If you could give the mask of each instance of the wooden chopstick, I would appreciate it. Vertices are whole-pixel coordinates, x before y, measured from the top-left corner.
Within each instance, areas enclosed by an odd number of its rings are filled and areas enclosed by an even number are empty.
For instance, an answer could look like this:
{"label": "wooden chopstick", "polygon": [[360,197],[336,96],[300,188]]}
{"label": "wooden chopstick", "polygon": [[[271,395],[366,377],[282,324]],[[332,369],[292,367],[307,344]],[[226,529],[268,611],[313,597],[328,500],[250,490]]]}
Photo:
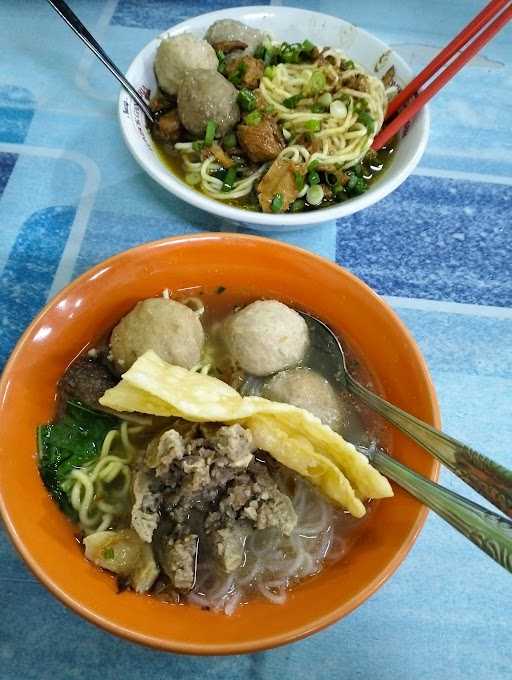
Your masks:
{"label": "wooden chopstick", "polygon": [[[436,68],[444,62],[450,52],[452,56],[458,48],[453,48],[453,44],[463,45],[469,40],[468,33],[463,41],[461,36],[472,26],[472,35],[482,27],[483,21],[482,16],[484,12],[487,20],[501,10],[503,6],[510,4],[500,15],[475,37],[475,38],[458,56],[449,63],[446,67],[432,82],[419,92],[415,98],[392,120],[386,124],[376,137],[372,145],[373,150],[381,149],[434,95],[472,58],[512,19],[512,6],[509,1],[497,0],[485,8],[456,38],[422,72],[419,77],[426,72],[432,71],[429,77],[423,76],[423,83],[433,74],[432,66],[436,61]],[[412,87],[408,96],[415,93],[416,89]],[[440,59],[444,52],[443,60]],[[395,97],[390,104],[394,102]]]}

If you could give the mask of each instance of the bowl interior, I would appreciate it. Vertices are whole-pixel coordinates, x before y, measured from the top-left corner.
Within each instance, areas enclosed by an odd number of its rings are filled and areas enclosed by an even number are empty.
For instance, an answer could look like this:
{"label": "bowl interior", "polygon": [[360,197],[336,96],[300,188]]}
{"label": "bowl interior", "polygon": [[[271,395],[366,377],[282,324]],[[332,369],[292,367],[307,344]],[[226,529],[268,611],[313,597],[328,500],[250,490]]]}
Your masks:
{"label": "bowl interior", "polygon": [[[424,108],[407,129],[399,144],[393,161],[379,180],[373,184],[365,194],[333,207],[301,214],[270,215],[242,210],[215,200],[191,188],[164,166],[155,152],[140,109],[125,92],[121,91],[119,102],[119,118],[124,138],[130,151],[145,171],[165,188],[182,199],[209,212],[242,224],[251,224],[260,230],[294,228],[326,221],[351,214],[378,201],[397,187],[413,170],[423,153],[428,136],[428,112]],[[370,71],[383,75],[392,64],[395,68],[397,81],[402,85],[409,81],[412,73],[406,63],[384,43],[365,31],[337,17],[295,8],[262,6],[234,8],[205,14],[181,23],[166,31],[161,35],[174,35],[188,31],[202,38],[208,27],[219,19],[232,18],[269,33],[276,39],[295,42],[308,38],[319,45],[340,48]],[[156,88],[153,64],[160,38],[154,38],[137,56],[128,69],[127,76],[143,96],[149,98]]]}
{"label": "bowl interior", "polygon": [[[45,309],[31,325],[13,353],[0,385],[0,427],[3,435],[0,444],[0,508],[16,546],[36,575],[66,604],[99,625],[119,635],[163,649],[195,653],[234,653],[271,647],[307,635],[348,613],[378,588],[400,563],[425,519],[425,508],[397,488],[395,498],[381,502],[371,515],[359,539],[346,558],[294,588],[285,606],[277,606],[261,601],[241,607],[232,617],[170,604],[130,593],[117,594],[114,579],[88,563],[74,537],[74,529],[46,494],[37,471],[35,456],[35,427],[53,417],[56,383],[69,363],[87,344],[109,329],[138,300],[161,293],[164,288],[182,288],[201,284],[210,289],[220,286],[253,291],[255,296],[274,297],[293,302],[330,322],[358,350],[388,399],[428,422],[438,424],[438,411],[427,369],[411,337],[391,309],[362,282],[335,265],[297,248],[255,237],[219,234],[176,238],[142,246],[105,261],[66,288]],[[428,477],[435,477],[438,467],[428,455],[393,431],[388,442],[397,457]]]}

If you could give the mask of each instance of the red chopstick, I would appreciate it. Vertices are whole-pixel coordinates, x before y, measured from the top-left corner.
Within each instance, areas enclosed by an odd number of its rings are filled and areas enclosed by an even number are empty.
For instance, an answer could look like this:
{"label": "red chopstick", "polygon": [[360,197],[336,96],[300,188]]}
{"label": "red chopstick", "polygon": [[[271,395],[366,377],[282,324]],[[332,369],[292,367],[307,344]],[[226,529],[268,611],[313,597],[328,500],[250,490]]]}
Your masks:
{"label": "red chopstick", "polygon": [[[388,142],[453,76],[491,40],[512,18],[512,5],[510,5],[491,23],[454,59],[446,67],[433,81],[417,94],[415,98],[391,121],[379,132],[372,145],[373,150],[378,150]],[[496,0],[488,5],[419,75],[413,82],[391,101],[388,109],[393,106],[392,114],[398,107],[393,105],[396,98],[400,97],[399,107],[408,98],[417,92],[417,88],[434,74],[438,67],[443,64],[463,45],[475,35],[489,19],[502,9],[511,0]]]}
{"label": "red chopstick", "polygon": [[407,86],[392,99],[388,106],[385,117],[387,121],[404,104],[434,75],[441,66],[445,65],[452,56],[458,51],[486,25],[496,14],[502,8],[508,4],[510,0],[492,0],[439,54],[407,85]]}

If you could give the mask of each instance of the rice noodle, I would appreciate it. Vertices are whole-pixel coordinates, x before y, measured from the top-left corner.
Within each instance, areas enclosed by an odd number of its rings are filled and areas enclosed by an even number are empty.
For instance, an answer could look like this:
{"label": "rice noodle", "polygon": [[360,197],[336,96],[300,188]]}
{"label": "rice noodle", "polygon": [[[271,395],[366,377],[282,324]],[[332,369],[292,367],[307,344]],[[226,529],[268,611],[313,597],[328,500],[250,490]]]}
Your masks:
{"label": "rice noodle", "polygon": [[196,583],[192,592],[184,596],[183,600],[196,606],[232,615],[240,605],[257,595],[274,604],[283,604],[286,600],[288,587],[296,581],[319,571],[326,559],[331,560],[331,553],[341,556],[346,549],[345,540],[337,537],[337,527],[345,514],[337,510],[327,501],[307,481],[287,471],[278,473],[277,480],[281,488],[289,493],[298,518],[297,526],[289,537],[284,536],[274,529],[268,529],[251,533],[246,539],[244,560],[238,570],[229,575],[222,573],[212,560],[199,558]]}

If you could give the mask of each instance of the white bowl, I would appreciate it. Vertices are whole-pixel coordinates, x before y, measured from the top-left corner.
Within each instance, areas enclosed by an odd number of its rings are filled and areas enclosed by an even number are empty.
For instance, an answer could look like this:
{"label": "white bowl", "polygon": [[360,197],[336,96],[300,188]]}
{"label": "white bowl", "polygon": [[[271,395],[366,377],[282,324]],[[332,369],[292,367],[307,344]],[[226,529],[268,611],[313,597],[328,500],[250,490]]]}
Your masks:
{"label": "white bowl", "polygon": [[[190,187],[162,164],[155,151],[141,111],[123,89],[119,98],[119,118],[124,138],[133,156],[147,173],[167,190],[192,205],[211,213],[260,230],[287,230],[301,228],[352,214],[377,202],[398,187],[413,171],[425,150],[429,128],[429,113],[425,107],[415,118],[400,141],[393,161],[380,178],[362,195],[331,207],[302,213],[277,215],[243,210],[210,198]],[[329,46],[339,48],[370,71],[382,75],[392,63],[395,67],[397,81],[402,85],[410,80],[412,73],[407,64],[383,42],[365,31],[339,18],[311,11],[280,6],[251,6],[228,9],[204,14],[178,24],[154,39],[139,53],[130,66],[126,76],[146,99],[156,88],[153,64],[160,37],[188,32],[202,37],[211,24],[219,19],[232,18],[271,34],[274,39],[291,42],[299,42],[307,38],[319,46]]]}

